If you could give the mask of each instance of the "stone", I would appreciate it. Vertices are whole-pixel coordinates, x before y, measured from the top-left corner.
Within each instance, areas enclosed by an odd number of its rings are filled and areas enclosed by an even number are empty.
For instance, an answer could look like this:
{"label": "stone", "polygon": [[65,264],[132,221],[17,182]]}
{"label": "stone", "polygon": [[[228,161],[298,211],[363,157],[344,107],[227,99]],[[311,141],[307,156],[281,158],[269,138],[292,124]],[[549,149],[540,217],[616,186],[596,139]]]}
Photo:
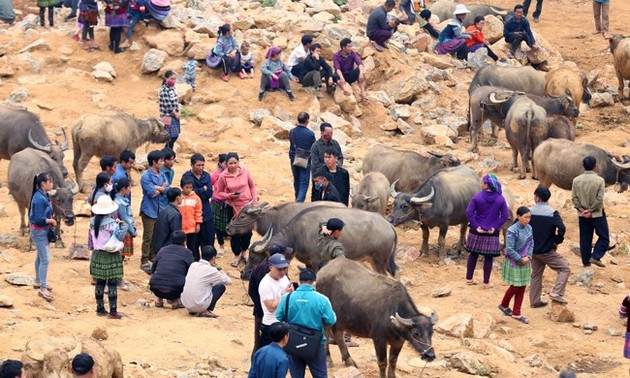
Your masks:
{"label": "stone", "polygon": [[382,91],[368,91],[368,97],[371,99],[376,101],[380,103],[384,106],[386,107],[390,107],[393,103],[389,96],[388,96],[387,92],[380,90]]}
{"label": "stone", "polygon": [[497,17],[493,15],[485,15],[485,25],[483,29],[483,32],[485,36],[487,41],[491,44],[493,44],[503,38],[504,23]]}
{"label": "stone", "polygon": [[29,93],[27,88],[23,87],[20,87],[11,92],[7,100],[11,102],[22,102],[27,98]]}
{"label": "stone", "polygon": [[406,104],[400,105],[395,105],[390,108],[390,115],[394,121],[396,121],[400,118],[406,120],[411,117],[411,106]]}
{"label": "stone", "polygon": [[249,117],[250,121],[254,123],[256,126],[260,126],[265,116],[270,116],[271,114],[269,110],[264,108],[258,108],[250,111]]}
{"label": "stone", "polygon": [[205,64],[205,60],[209,52],[213,49],[214,45],[209,42],[202,42],[198,43],[194,43],[188,50],[188,52],[192,52],[194,55],[194,59],[197,60],[202,60],[204,61],[200,64]]}
{"label": "stone", "polygon": [[465,338],[462,343],[469,348],[472,352],[478,353],[482,355],[499,356],[503,360],[511,362],[515,361],[514,355],[509,351],[504,348],[483,340]]}
{"label": "stone", "polygon": [[203,122],[214,122],[224,114],[226,110],[224,106],[217,104],[213,104],[206,107],[200,111],[197,115],[198,119]]}
{"label": "stone", "polygon": [[82,244],[76,244],[72,243],[74,244],[70,247],[69,258],[75,260],[90,260],[91,254],[90,250],[88,249],[86,245]]}
{"label": "stone", "polygon": [[436,68],[443,69],[453,68],[454,66],[449,55],[438,55],[427,53],[421,53],[420,55],[424,60],[425,63],[430,65]]}
{"label": "stone", "polygon": [[420,251],[415,247],[407,245],[398,245],[396,248],[395,255],[396,257],[401,259],[405,261],[413,261],[417,260],[420,255]]}
{"label": "stone", "polygon": [[543,365],[543,361],[535,354],[531,355],[530,355],[525,358],[524,361],[526,363],[531,367],[539,367]]}
{"label": "stone", "polygon": [[420,33],[419,35],[411,39],[407,42],[407,46],[411,47],[419,52],[429,52],[429,47],[433,45],[433,40],[431,36],[427,33]]}
{"label": "stone", "polygon": [[575,315],[573,311],[565,304],[558,303],[551,301],[551,311],[549,312],[549,316],[551,320],[556,322],[563,323],[573,323],[575,320]]}
{"label": "stone", "polygon": [[607,329],[607,334],[614,337],[621,336],[625,335],[624,334],[624,332],[620,330],[611,328]]}
{"label": "stone", "polygon": [[103,341],[108,339],[108,333],[106,328],[102,327],[96,327],[92,332],[91,337],[95,339]]}
{"label": "stone", "polygon": [[443,321],[437,324],[434,328],[438,333],[440,333],[459,338],[470,338],[474,337],[473,318],[471,314],[462,313],[450,317]]}
{"label": "stone", "polygon": [[[352,124],[344,119],[336,115],[329,111],[320,114],[318,118],[321,122],[319,123],[328,122],[333,126],[334,134],[333,138],[341,144],[342,142],[339,140],[340,138],[337,132],[338,131],[348,134],[352,134]],[[317,126],[316,136],[319,132],[319,126]],[[346,145],[344,143],[341,145]]]}
{"label": "stone", "polygon": [[411,104],[418,96],[428,90],[429,86],[426,80],[415,72],[407,75],[401,75],[397,77],[392,77],[387,83],[386,91],[390,96],[394,102],[399,103]]}
{"label": "stone", "polygon": [[589,103],[590,107],[593,108],[609,106],[613,106],[614,104],[614,99],[612,94],[608,92],[604,92],[602,93],[593,93]]}
{"label": "stone", "polygon": [[590,286],[590,284],[594,274],[593,270],[589,268],[585,269],[583,269],[578,271],[573,279],[573,282],[578,286],[586,286],[586,287]]}
{"label": "stone", "polygon": [[280,139],[289,140],[289,132],[294,126],[293,122],[284,121],[269,115],[264,117],[260,125],[261,129],[265,129],[271,131],[275,138]]}
{"label": "stone", "polygon": [[355,367],[345,367],[334,372],[333,374],[333,378],[362,378],[365,376]]}
{"label": "stone", "polygon": [[582,328],[585,330],[597,331],[598,327],[596,324],[589,322],[582,324]]}
{"label": "stone", "polygon": [[201,377],[201,376],[198,371],[194,369],[190,369],[190,370],[185,371],[177,374],[176,378],[197,378]]}
{"label": "stone", "polygon": [[8,62],[5,64],[0,64],[0,77],[11,77],[15,75],[15,70]]}
{"label": "stone", "polygon": [[400,118],[396,121],[397,127],[397,128],[402,134],[407,135],[414,134],[415,130],[411,125],[401,118]]}
{"label": "stone", "polygon": [[16,247],[18,246],[18,242],[17,237],[16,237],[12,235],[0,235],[0,245],[7,247]]}
{"label": "stone", "polygon": [[481,339],[485,338],[489,336],[496,325],[496,323],[493,317],[486,313],[478,313],[473,316],[473,336],[477,339]]}
{"label": "stone", "polygon": [[139,51],[141,49],[139,44],[135,41],[133,41],[129,49],[131,51]]}
{"label": "stone", "polygon": [[447,285],[445,286],[443,286],[434,290],[433,289],[432,296],[435,298],[441,297],[445,297],[449,296],[452,292],[452,287],[451,287]]}
{"label": "stone", "polygon": [[0,307],[6,308],[9,307],[13,307],[14,302],[13,298],[10,297],[5,295],[0,294]]}
{"label": "stone", "polygon": [[158,71],[165,63],[168,54],[166,52],[153,48],[144,53],[141,69],[142,74],[152,73]]}
{"label": "stone", "polygon": [[346,95],[343,90],[336,90],[334,93],[334,100],[336,104],[338,104],[343,111],[350,114],[354,114],[355,116],[359,116],[362,114],[356,114],[355,112],[357,109],[357,101],[353,93]]}
{"label": "stone", "polygon": [[42,51],[49,51],[52,49],[46,40],[40,38],[20,50],[19,50],[18,54],[25,53],[23,52]]}
{"label": "stone", "polygon": [[98,70],[96,70],[92,72],[93,77],[100,81],[111,82],[115,79],[114,78],[109,72]]}
{"label": "stone", "polygon": [[116,77],[116,72],[112,65],[110,63],[106,62],[101,62],[93,66],[93,70],[97,70],[104,71],[108,73],[113,77]]}
{"label": "stone", "polygon": [[191,102],[193,94],[193,90],[191,85],[187,83],[181,83],[177,82],[175,86],[175,90],[178,96],[179,102],[183,104],[187,104]]}
{"label": "stone", "polygon": [[461,372],[473,375],[487,376],[491,376],[493,369],[489,367],[484,363],[480,360],[480,356],[470,352],[463,352],[461,353],[457,353],[451,356],[450,363],[451,366]]}
{"label": "stone", "polygon": [[13,285],[18,286],[32,286],[34,283],[34,277],[30,275],[23,273],[11,273],[9,274],[4,276],[5,281]]}
{"label": "stone", "polygon": [[35,57],[27,53],[23,53],[25,54],[20,54],[18,57],[19,60],[25,62],[29,64],[32,72],[36,74],[40,73],[42,67],[45,63],[44,59]]}
{"label": "stone", "polygon": [[[439,136],[443,136],[452,139],[456,137],[455,132],[449,127],[445,125],[433,125],[429,126],[425,126],[421,128],[421,132],[425,143],[428,144],[437,144],[438,141],[436,140]],[[443,138],[441,141],[444,142]]]}
{"label": "stone", "polygon": [[333,0],[304,0],[302,1],[307,7],[306,11],[312,16],[318,13],[326,12],[334,16],[341,15],[341,10],[338,5],[333,2]]}
{"label": "stone", "polygon": [[150,47],[163,51],[172,56],[176,56],[181,54],[184,49],[184,39],[181,33],[177,30],[167,30],[155,34],[145,35],[144,39]]}

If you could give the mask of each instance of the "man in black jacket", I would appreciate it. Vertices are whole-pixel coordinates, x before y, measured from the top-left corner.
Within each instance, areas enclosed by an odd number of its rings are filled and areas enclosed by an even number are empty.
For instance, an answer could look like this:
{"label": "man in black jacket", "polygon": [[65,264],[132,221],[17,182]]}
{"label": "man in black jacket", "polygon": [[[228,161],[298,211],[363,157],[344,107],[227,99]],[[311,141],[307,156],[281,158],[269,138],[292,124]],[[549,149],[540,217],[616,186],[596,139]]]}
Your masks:
{"label": "man in black jacket", "polygon": [[293,183],[296,202],[304,202],[308,190],[310,178],[311,165],[313,161],[309,155],[308,159],[308,163],[305,168],[294,165],[294,160],[297,152],[295,151],[308,154],[308,151],[312,151],[312,147],[315,142],[315,137],[314,132],[307,127],[310,118],[309,114],[305,112],[299,112],[297,119],[298,123],[295,128],[291,129],[289,133],[290,144],[289,155],[293,177]]}
{"label": "man in black jacket", "polygon": [[318,171],[314,175],[314,184],[313,189],[311,195],[311,202],[319,201],[323,201],[342,202],[341,198],[338,191],[332,183],[332,177],[325,166]]}
{"label": "man in black jacket", "polygon": [[298,76],[301,83],[304,87],[315,87],[317,98],[323,98],[321,91],[322,78],[326,79],[327,93],[331,93],[334,89],[334,81],[333,72],[331,66],[326,62],[324,58],[320,56],[321,50],[321,44],[315,43],[309,47],[309,53],[302,64]]}
{"label": "man in black jacket", "polygon": [[172,306],[175,309],[184,307],[180,300],[180,296],[183,290],[187,273],[190,266],[194,261],[191,251],[184,247],[186,236],[183,231],[179,230],[168,235],[172,243],[160,249],[155,258],[151,267],[151,277],[149,283],[150,290],[156,295],[157,299],[155,303],[156,307],[164,307],[163,299],[166,299]]}
{"label": "man in black jacket", "polygon": [[324,159],[325,169],[331,174],[331,182],[338,192],[342,203],[348,206],[349,202],[349,193],[350,189],[349,172],[337,164],[338,159],[337,150],[331,147],[326,147],[324,154]]}
{"label": "man in black jacket", "polygon": [[172,244],[171,235],[174,231],[182,231],[182,218],[180,213],[178,207],[182,200],[181,195],[181,190],[178,188],[172,188],[167,191],[167,198],[169,203],[159,215],[154,228],[152,243],[153,250],[157,252],[167,245]]}
{"label": "man in black jacket", "polygon": [[535,206],[531,207],[531,219],[530,223],[533,232],[534,246],[532,262],[532,274],[530,288],[530,306],[534,308],[545,307],[548,303],[541,300],[543,273],[546,265],[558,273],[555,285],[549,295],[549,299],[561,303],[568,302],[563,298],[570,273],[568,261],[557,252],[557,246],[563,242],[566,228],[558,212],[549,206],[547,202],[551,195],[549,189],[540,185],[534,192]]}

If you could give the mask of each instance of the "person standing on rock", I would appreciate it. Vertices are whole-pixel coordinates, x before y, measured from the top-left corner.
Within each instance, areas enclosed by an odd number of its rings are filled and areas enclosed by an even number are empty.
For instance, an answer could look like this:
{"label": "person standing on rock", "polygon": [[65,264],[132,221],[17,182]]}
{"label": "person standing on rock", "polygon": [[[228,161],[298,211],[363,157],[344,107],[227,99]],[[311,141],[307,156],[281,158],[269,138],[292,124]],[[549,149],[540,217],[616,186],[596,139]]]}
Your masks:
{"label": "person standing on rock", "polygon": [[320,130],[321,136],[312,146],[310,150],[311,152],[311,171],[314,173],[325,166],[324,157],[326,149],[331,148],[335,150],[337,158],[337,164],[339,167],[343,166],[344,159],[342,150],[338,142],[333,139],[333,128],[331,124],[327,122],[323,122],[320,126]]}
{"label": "person standing on rock", "polygon": [[[506,252],[503,264],[502,277],[505,282],[510,285],[506,291],[502,301],[498,308],[507,316],[511,316],[516,320],[525,324],[530,323],[526,317],[521,315],[521,308],[526,288],[530,282],[531,276],[531,261],[534,245],[532,229],[528,222],[531,220],[531,213],[528,207],[522,206],[517,209],[517,220],[508,230],[506,236]],[[509,308],[509,303],[514,296],[514,305],[513,310]]]}
{"label": "person standing on rock", "polygon": [[532,228],[534,244],[532,263],[532,273],[530,289],[530,307],[535,308],[545,307],[548,303],[541,300],[543,273],[546,266],[557,272],[556,282],[548,298],[559,303],[567,303],[564,297],[566,287],[570,273],[570,269],[566,259],[557,253],[557,246],[563,242],[566,228],[559,213],[547,204],[551,194],[550,189],[540,185],[534,192],[535,206],[531,207],[531,219],[530,224]]}
{"label": "person standing on rock", "polygon": [[454,13],[454,17],[441,32],[434,48],[435,52],[441,55],[452,54],[456,54],[457,58],[461,60],[466,60],[468,51],[466,40],[471,38],[470,34],[463,32],[463,22],[466,16],[470,12],[464,4],[457,4]]}
{"label": "person standing on rock", "polygon": [[[541,11],[542,13],[543,0],[536,0],[536,8],[534,12],[533,13],[533,21],[538,24]],[[532,0],[524,0],[523,3],[524,12],[524,16],[527,17],[529,8]]]}
{"label": "person standing on rock", "polygon": [[53,192],[53,180],[49,173],[42,173],[34,177],[33,181],[32,194],[29,215],[29,220],[31,231],[31,239],[35,242],[37,253],[35,261],[35,281],[33,287],[40,290],[38,295],[46,301],[50,302],[54,299],[50,293],[51,289],[47,284],[47,277],[50,258],[48,234],[51,227],[56,227],[57,223],[53,216],[53,210],[50,198],[50,192]]}
{"label": "person standing on rock", "polygon": [[128,18],[127,14],[128,4],[128,0],[105,0],[106,4],[105,11],[105,25],[110,27],[109,40],[109,50],[117,54],[124,51],[124,48],[120,48],[120,42],[123,29],[128,26]]}
{"label": "person standing on rock", "polygon": [[[293,178],[293,183],[295,198],[295,202],[304,202],[309,185],[312,160],[312,147],[315,142],[315,134],[307,126],[310,118],[309,114],[305,112],[299,112],[297,119],[298,122],[295,128],[291,129],[289,133],[290,146],[289,151],[289,156]],[[307,160],[305,166],[296,165],[296,153],[302,158]]]}
{"label": "person standing on rock", "polygon": [[170,135],[170,139],[165,145],[172,150],[174,149],[174,145],[180,133],[180,120],[181,114],[178,96],[175,90],[175,86],[177,79],[175,72],[171,70],[167,70],[159,92],[158,99],[159,111],[161,119]]}
{"label": "person standing on rock", "polygon": [[387,14],[395,8],[395,0],[385,0],[384,4],[373,11],[370,14],[367,22],[366,33],[373,46],[377,51],[382,52],[387,47],[386,44],[396,30],[398,23],[396,18],[389,19]]}
{"label": "person standing on rock", "polygon": [[593,11],[595,23],[595,30],[592,34],[596,35],[601,33],[605,39],[610,38],[608,33],[609,27],[609,18],[610,0],[593,0]]}
{"label": "person standing on rock", "polygon": [[349,96],[352,92],[351,84],[358,81],[363,99],[367,99],[367,95],[365,83],[365,70],[361,59],[357,53],[353,49],[352,42],[349,38],[345,38],[340,41],[340,49],[333,57],[333,65],[335,72],[338,77],[338,83],[344,92],[344,94]]}
{"label": "person standing on rock", "polygon": [[[572,201],[574,206],[578,212],[580,245],[580,249],[583,265],[586,267],[592,264],[602,268],[606,266],[601,260],[607,251],[612,249],[609,244],[609,229],[604,208],[604,196],[605,182],[603,178],[597,174],[594,170],[596,166],[596,158],[592,156],[588,156],[583,159],[583,165],[585,172],[574,179],[572,183]],[[599,237],[593,248],[592,242],[593,240],[593,231]]]}
{"label": "person standing on rock", "polygon": [[39,7],[39,11],[40,25],[45,28],[45,14],[47,8],[48,10],[48,14],[49,26],[51,29],[54,25],[54,7],[59,3],[58,0],[37,0],[37,6]]}
{"label": "person standing on rock", "polygon": [[470,226],[465,248],[469,253],[466,274],[466,281],[468,285],[475,285],[473,278],[475,268],[480,255],[484,256],[483,275],[484,288],[493,287],[489,282],[494,258],[500,255],[501,248],[499,238],[500,230],[509,217],[509,209],[506,201],[502,194],[501,184],[495,174],[488,174],[482,177],[481,191],[473,196],[466,210],[466,215]]}

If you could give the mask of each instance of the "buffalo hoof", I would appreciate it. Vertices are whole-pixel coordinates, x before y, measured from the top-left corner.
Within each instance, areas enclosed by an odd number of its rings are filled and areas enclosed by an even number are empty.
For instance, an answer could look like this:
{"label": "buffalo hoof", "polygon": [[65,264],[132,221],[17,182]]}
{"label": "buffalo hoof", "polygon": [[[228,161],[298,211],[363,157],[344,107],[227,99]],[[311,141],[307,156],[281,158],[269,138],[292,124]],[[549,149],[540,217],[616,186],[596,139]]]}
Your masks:
{"label": "buffalo hoof", "polygon": [[519,180],[522,180],[526,178],[526,175],[524,174],[519,174],[519,177],[518,175]]}
{"label": "buffalo hoof", "polygon": [[349,367],[353,367],[358,368],[357,364],[354,361],[350,356],[349,358],[344,361],[346,366]]}
{"label": "buffalo hoof", "polygon": [[58,240],[55,243],[55,248],[66,248],[65,243],[62,242],[64,241]]}

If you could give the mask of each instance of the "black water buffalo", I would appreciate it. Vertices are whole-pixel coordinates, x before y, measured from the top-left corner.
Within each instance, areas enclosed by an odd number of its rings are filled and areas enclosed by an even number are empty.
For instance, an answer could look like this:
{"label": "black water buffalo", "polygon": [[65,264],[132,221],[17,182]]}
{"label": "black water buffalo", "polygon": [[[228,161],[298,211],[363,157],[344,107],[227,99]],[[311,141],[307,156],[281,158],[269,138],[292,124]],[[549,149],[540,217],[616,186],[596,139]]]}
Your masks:
{"label": "black water buffalo", "polygon": [[423,154],[411,151],[399,150],[379,144],[377,144],[368,150],[364,158],[362,168],[364,175],[376,171],[383,173],[390,183],[398,180],[397,188],[403,191],[410,192],[417,188],[425,179],[437,171],[446,167],[455,166],[460,164],[459,158],[451,154],[438,154],[434,152],[423,153]]}
{"label": "black water buffalo", "polygon": [[480,190],[481,181],[478,175],[466,165],[456,167],[446,168],[436,173],[425,181],[414,193],[396,193],[396,183],[391,184],[391,195],[395,198],[393,208],[388,220],[394,225],[398,225],[412,221],[420,221],[423,234],[423,240],[421,250],[422,254],[428,254],[428,247],[429,229],[439,226],[439,237],[438,242],[440,251],[444,249],[446,234],[450,225],[460,225],[460,237],[457,251],[463,249],[468,222],[465,211],[473,195]]}
{"label": "black water buffalo", "polygon": [[[465,27],[467,27],[473,24],[475,17],[480,16],[494,15],[504,21],[514,14],[513,10],[509,10],[491,5],[483,4],[466,4],[467,9],[470,10],[463,22]],[[433,15],[437,16],[440,22],[445,21],[454,17],[453,12],[455,9],[457,3],[452,0],[438,0],[429,7],[429,9]]]}
{"label": "black water buffalo", "polygon": [[[32,148],[28,148],[13,155],[10,162],[8,172],[9,192],[17,203],[20,214],[20,228],[22,235],[25,235],[28,229],[25,220],[25,214],[30,205],[32,194],[33,179],[37,175],[41,173],[47,172],[51,174],[54,185],[53,191],[49,192],[52,201],[55,218],[60,229],[62,218],[69,227],[74,224],[75,217],[73,211],[73,197],[78,191],[78,186],[75,181],[69,184],[64,183],[63,175],[57,164],[44,152]],[[61,231],[59,241],[61,247],[66,247],[61,240]]]}
{"label": "black water buffalo", "polygon": [[64,142],[60,143],[58,142],[52,143],[47,135],[41,122],[38,116],[31,112],[24,110],[17,110],[0,107],[0,159],[4,159],[9,160],[16,153],[30,147],[47,153],[56,163],[61,170],[64,178],[66,177],[68,172],[63,165],[64,151],[68,149],[68,140],[64,129],[62,128],[64,138]]}
{"label": "black water buffalo", "polygon": [[252,243],[248,264],[255,266],[265,257],[268,246],[274,243],[280,243],[286,246],[293,248],[295,257],[309,268],[317,271],[322,260],[321,253],[317,246],[317,240],[320,230],[320,222],[324,222],[331,218],[340,218],[345,224],[339,241],[344,245],[346,255],[349,259],[358,260],[368,260],[376,272],[383,274],[389,272],[393,277],[396,273],[395,252],[397,241],[397,235],[393,227],[379,214],[356,209],[329,207],[316,207],[301,211],[279,232],[271,236],[272,232],[268,232],[262,240]]}
{"label": "black water buffalo", "polygon": [[390,184],[386,177],[380,172],[371,172],[366,174],[359,184],[351,191],[352,207],[363,210],[380,213],[381,215],[385,215],[389,196],[389,188]]}
{"label": "black water buffalo", "polygon": [[560,115],[547,115],[547,125],[548,131],[546,139],[550,138],[565,139],[569,140],[574,141],[576,136],[574,123],[568,118],[564,116]]}
{"label": "black water buffalo", "polygon": [[506,138],[512,149],[513,162],[510,169],[518,167],[518,156],[520,153],[522,163],[519,170],[519,179],[524,179],[526,176],[525,171],[530,172],[529,163],[530,157],[537,146],[545,140],[548,134],[547,121],[547,114],[544,108],[538,105],[532,100],[525,96],[518,96],[510,107],[505,119],[504,124],[506,131]]}
{"label": "black water buffalo", "polygon": [[573,179],[584,172],[582,162],[585,157],[592,156],[596,158],[597,162],[595,172],[605,179],[606,185],[611,185],[615,184],[618,192],[626,191],[630,182],[630,156],[616,157],[596,146],[588,144],[580,144],[562,139],[549,139],[540,144],[534,152],[533,159],[535,163],[533,167],[534,173],[542,185],[549,187],[553,184],[565,190],[571,190]]}
{"label": "black water buffalo", "polygon": [[494,86],[541,96],[545,96],[546,73],[538,71],[529,66],[525,67],[505,67],[491,65],[478,69],[469,86],[468,93],[470,96],[476,88],[483,86]]}
{"label": "black water buffalo", "polygon": [[[356,336],[373,339],[381,378],[385,377],[387,367],[387,377],[394,378],[398,356],[405,342],[408,341],[414,349],[420,353],[423,360],[431,361],[435,359],[435,350],[432,344],[433,325],[438,321],[437,313],[429,308],[423,307],[417,308],[403,284],[396,280],[370,271],[363,264],[341,257],[330,262],[321,269],[317,276],[317,291],[329,298],[337,316],[337,322],[332,327],[332,332],[339,345],[343,361],[349,366],[356,364],[350,355],[343,336],[344,331]],[[327,344],[327,357],[331,363],[329,346]],[[386,352],[388,344],[390,346],[389,359]]]}
{"label": "black water buffalo", "polygon": [[72,134],[74,154],[73,166],[78,184],[83,188],[82,177],[83,171],[92,157],[110,155],[117,157],[124,150],[134,151],[141,145],[148,142],[155,143],[164,143],[170,139],[169,133],[164,129],[164,124],[156,118],[140,119],[128,114],[107,115],[87,114],[72,128]]}

